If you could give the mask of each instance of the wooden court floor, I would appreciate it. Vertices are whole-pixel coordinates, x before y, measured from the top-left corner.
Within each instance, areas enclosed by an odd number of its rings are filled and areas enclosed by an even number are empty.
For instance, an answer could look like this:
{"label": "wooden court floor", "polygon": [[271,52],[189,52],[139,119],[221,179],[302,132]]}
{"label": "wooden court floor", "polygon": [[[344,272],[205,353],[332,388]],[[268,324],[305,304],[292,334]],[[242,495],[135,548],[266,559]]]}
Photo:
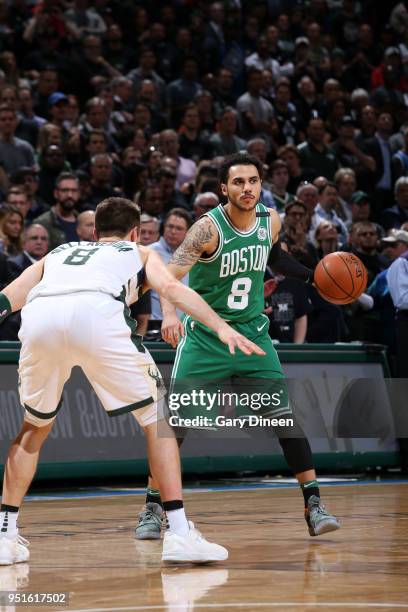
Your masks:
{"label": "wooden court floor", "polygon": [[302,514],[302,501],[298,489],[240,490],[187,493],[185,497],[189,516],[205,536],[228,547],[230,552],[230,560],[221,564],[196,567],[160,566],[161,542],[140,542],[133,539],[133,530],[142,498],[138,495],[26,502],[21,513],[21,534],[30,540],[31,558],[29,565],[0,568],[0,590],[70,592],[69,606],[33,606],[0,608],[2,612],[54,610],[122,611],[157,610],[185,612],[200,611],[268,610],[289,611],[336,611],[408,609],[408,482],[404,484],[333,486],[322,488],[325,504],[341,518],[341,531],[310,539]]}

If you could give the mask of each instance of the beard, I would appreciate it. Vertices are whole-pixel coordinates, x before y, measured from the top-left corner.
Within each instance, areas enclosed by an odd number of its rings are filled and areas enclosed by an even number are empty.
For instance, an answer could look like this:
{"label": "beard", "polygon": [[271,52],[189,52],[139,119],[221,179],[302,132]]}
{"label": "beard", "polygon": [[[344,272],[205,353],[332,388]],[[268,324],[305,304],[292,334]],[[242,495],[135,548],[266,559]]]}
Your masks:
{"label": "beard", "polygon": [[70,212],[74,209],[76,204],[75,200],[71,198],[68,198],[62,202],[59,202],[61,209],[65,212]]}
{"label": "beard", "polygon": [[240,210],[245,212],[249,212],[256,208],[257,202],[258,204],[259,199],[255,198],[251,202],[251,204],[241,204],[241,203],[238,196],[238,198],[231,198],[231,197],[229,192],[227,188],[227,197],[230,204],[234,207]]}

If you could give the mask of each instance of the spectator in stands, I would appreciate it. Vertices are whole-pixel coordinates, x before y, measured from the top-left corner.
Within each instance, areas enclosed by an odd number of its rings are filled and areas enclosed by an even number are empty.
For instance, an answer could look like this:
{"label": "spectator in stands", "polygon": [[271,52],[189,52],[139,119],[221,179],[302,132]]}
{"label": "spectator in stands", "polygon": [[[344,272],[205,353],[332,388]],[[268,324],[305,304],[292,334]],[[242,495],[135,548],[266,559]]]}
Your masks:
{"label": "spectator in stands", "polygon": [[78,215],[76,222],[76,231],[79,241],[94,241],[95,212],[92,210],[86,210]]}
{"label": "spectator in stands", "polygon": [[146,213],[142,213],[140,220],[140,243],[144,246],[149,246],[154,243],[158,241],[160,236],[160,222],[157,218],[150,215]]}
{"label": "spectator in stands", "polygon": [[37,194],[39,186],[39,178],[37,170],[32,167],[25,167],[21,167],[17,173],[12,176],[12,183],[17,186],[20,186],[25,192],[29,205],[28,211],[25,217],[26,221],[30,223],[37,217],[48,209],[49,207]]}
{"label": "spectator in stands", "polygon": [[381,218],[381,222],[386,232],[390,228],[400,228],[402,224],[408,220],[408,177],[402,176],[396,182],[394,188],[394,194],[396,203],[391,207],[384,210]]}
{"label": "spectator in stands", "polygon": [[50,206],[54,201],[54,190],[57,177],[64,171],[70,171],[70,165],[66,160],[62,148],[58,145],[50,144],[42,151],[40,163],[39,184],[38,195]]}
{"label": "spectator in stands", "polygon": [[66,19],[75,24],[81,35],[87,34],[102,35],[106,32],[106,25],[104,20],[96,11],[93,7],[89,8],[88,0],[75,0],[72,7],[65,12]]}
{"label": "spectator in stands", "polygon": [[180,156],[191,159],[197,163],[201,160],[211,158],[211,148],[208,139],[201,129],[201,122],[197,106],[193,103],[189,103],[185,110],[179,131]]}
{"label": "spectator in stands", "polygon": [[58,90],[59,81],[58,80],[58,72],[54,66],[50,65],[44,67],[39,73],[37,89],[34,99],[34,109],[37,115],[48,119],[48,100],[50,95]]}
{"label": "spectator in stands", "polygon": [[[351,215],[350,219],[346,221],[346,225],[349,231],[350,231],[354,224],[361,221],[369,221],[371,214],[371,210],[370,199],[369,195],[365,192],[359,190],[354,192],[351,198],[350,209]],[[382,232],[382,230],[377,224],[377,232]]]}
{"label": "spectator in stands", "polygon": [[315,211],[315,208],[318,202],[319,198],[319,191],[313,184],[306,181],[306,182],[300,184],[296,192],[296,198],[302,201],[306,206],[309,220],[309,224],[312,217]]}
{"label": "spectator in stands", "polygon": [[375,110],[373,106],[368,104],[363,107],[361,111],[360,124],[359,134],[356,140],[358,146],[362,146],[363,143],[367,140],[374,137],[376,132],[377,126],[377,118]]}
{"label": "spectator in stands", "polygon": [[234,79],[232,71],[226,67],[221,67],[217,74],[214,93],[215,107],[216,112],[219,114],[224,107],[228,106],[235,107],[236,98],[234,91]]}
{"label": "spectator in stands", "polygon": [[376,170],[376,163],[373,157],[364,153],[358,146],[355,141],[355,126],[353,118],[348,115],[344,115],[340,120],[338,126],[338,139],[331,145],[341,166],[351,168],[355,173],[358,183],[360,175],[364,175],[365,181],[369,181],[371,176],[373,177]]}
{"label": "spectator in stands", "polygon": [[317,247],[318,258],[321,259],[331,253],[341,250],[342,245],[339,239],[339,233],[337,228],[331,221],[325,220],[321,220],[314,231],[314,242]]}
{"label": "spectator in stands", "polygon": [[287,188],[289,181],[289,174],[287,164],[283,161],[278,159],[270,165],[270,170],[271,192],[273,197],[274,207],[280,213],[284,211],[286,205],[294,199],[293,195],[287,192]]}
{"label": "spectator in stands", "polygon": [[128,73],[127,76],[132,82],[133,86],[133,96],[138,97],[141,84],[146,78],[154,83],[157,94],[157,101],[160,109],[163,107],[165,99],[166,86],[164,81],[155,70],[156,61],[156,57],[153,50],[146,46],[141,49],[139,57],[139,66]]}
{"label": "spectator in stands", "polygon": [[233,154],[245,149],[246,145],[246,141],[238,137],[236,133],[237,129],[237,114],[234,108],[226,105],[219,116],[217,124],[217,132],[211,136],[210,141],[212,148],[212,156],[225,156]]}
{"label": "spectator in stands", "polygon": [[360,182],[360,186],[370,193],[374,184],[375,187],[373,198],[373,211],[375,219],[379,219],[383,210],[392,204],[392,179],[391,156],[391,150],[389,142],[390,137],[393,132],[393,120],[392,115],[388,112],[381,112],[378,117],[376,124],[376,132],[374,137],[365,141],[363,148],[365,152],[375,160],[375,172],[371,179],[370,183],[364,188]]}
{"label": "spectator in stands", "polygon": [[157,217],[161,219],[164,213],[164,202],[163,195],[160,188],[159,184],[156,182],[152,182],[147,185],[146,189],[141,191],[137,200],[142,212],[148,213],[150,215]]}
{"label": "spectator in stands", "polygon": [[6,205],[5,209],[2,212],[3,215],[0,222],[0,251],[9,256],[17,255],[21,253],[23,249],[24,218],[19,209],[11,205]]}
{"label": "spectator in stands", "polygon": [[196,95],[203,88],[197,80],[198,74],[198,66],[195,57],[186,57],[182,65],[181,77],[168,84],[167,91],[167,97],[172,125],[177,127],[189,103],[193,102]]}
{"label": "spectator in stands", "polygon": [[[161,257],[166,264],[169,261],[174,252],[183,241],[189,228],[192,224],[192,219],[190,215],[185,209],[179,208],[173,208],[165,217],[163,225],[163,235],[157,242],[150,245],[150,248],[156,251]],[[162,314],[159,297],[155,291],[151,291],[151,298],[152,313],[151,318],[154,320],[162,320]],[[188,285],[188,275],[187,275],[180,280],[186,285]]]}
{"label": "spectator in stands", "polygon": [[342,220],[335,211],[337,203],[338,193],[336,185],[328,181],[319,188],[319,201],[315,208],[314,214],[311,221],[311,228],[312,232],[317,228],[321,221],[326,220],[331,222],[335,226],[339,233],[340,240],[343,245],[347,244],[348,234],[346,226]]}
{"label": "spectator in stands", "polygon": [[6,173],[10,175],[16,173],[21,166],[34,166],[34,151],[32,147],[28,142],[15,137],[15,132],[17,125],[17,118],[16,111],[10,106],[1,104],[0,107],[0,162]]}
{"label": "spectator in stands", "polygon": [[8,262],[10,273],[10,281],[16,278],[28,267],[45,256],[49,249],[49,238],[47,230],[42,225],[34,223],[25,229],[23,241],[23,251],[8,258]]}
{"label": "spectator in stands", "polygon": [[46,148],[50,145],[55,145],[61,148],[63,147],[62,138],[62,133],[61,129],[57,126],[51,123],[47,122],[40,127],[37,148],[37,156],[40,162]]}
{"label": "spectator in stands", "polygon": [[90,165],[91,190],[88,201],[90,208],[95,209],[99,202],[106,198],[115,196],[119,193],[112,185],[113,174],[112,169],[112,159],[107,153],[100,153],[92,157]]}
{"label": "spectator in stands", "polygon": [[294,199],[285,206],[285,213],[283,221],[283,231],[281,235],[281,240],[286,246],[289,252],[299,261],[304,265],[312,269],[317,265],[318,257],[316,249],[307,236],[308,223],[307,216],[308,218],[307,206],[300,200]]}
{"label": "spectator in stands", "polygon": [[[46,119],[35,114],[34,109],[34,103],[30,87],[26,86],[23,86],[18,89],[18,103],[19,111],[23,118],[30,120],[35,122],[39,130],[39,128],[46,123]],[[34,149],[37,145],[37,142],[34,146]]]}
{"label": "spectator in stands", "polygon": [[195,220],[202,216],[202,215],[216,207],[219,203],[219,199],[218,195],[212,192],[204,192],[196,195],[193,202],[193,212]]}
{"label": "spectator in stands", "polygon": [[1,92],[0,99],[0,104],[11,107],[16,111],[17,121],[16,128],[14,134],[15,137],[30,143],[33,148],[35,148],[37,144],[38,132],[39,128],[36,122],[31,119],[23,117],[19,111],[19,101],[16,87],[10,85],[4,87]]}
{"label": "spectator in stands", "polygon": [[73,173],[64,172],[59,175],[56,181],[54,193],[55,203],[50,210],[44,213],[34,220],[35,222],[44,226],[48,232],[49,236],[50,250],[52,250],[61,244],[72,241],[77,241],[78,237],[76,231],[76,220],[77,214],[75,208],[80,198],[79,183],[77,178]]}
{"label": "spectator in stands", "polygon": [[[379,329],[379,334],[378,341],[387,346],[392,356],[395,356],[396,346],[396,337],[394,320],[395,318],[395,308],[390,293],[387,279],[388,267],[376,275],[366,292],[374,298],[374,309],[378,315]],[[388,236],[383,238],[381,243],[383,248],[382,253],[387,259],[391,263],[408,250],[408,232],[403,230],[391,230]]]}
{"label": "spectator in stands", "polygon": [[396,180],[402,176],[408,176],[408,125],[404,125],[402,129],[403,141],[402,147],[397,150],[394,154],[392,158],[392,177]]}
{"label": "spectator in stands", "polygon": [[325,132],[324,123],[322,119],[318,117],[309,119],[306,132],[307,134],[307,140],[298,146],[300,157],[301,167],[319,169],[328,180],[332,180],[338,167],[338,163],[335,154],[325,143]]}
{"label": "spectator in stands", "polygon": [[252,138],[256,136],[264,138],[267,142],[272,134],[272,120],[274,113],[272,105],[264,98],[260,94],[262,86],[262,71],[255,68],[250,68],[247,74],[247,90],[243,95],[239,97],[236,104],[239,115],[240,134],[244,139]]}
{"label": "spectator in stands", "polygon": [[290,83],[286,78],[278,81],[275,90],[275,96],[273,105],[277,127],[276,133],[274,133],[274,141],[280,146],[287,144],[294,144],[298,142],[300,137],[300,124],[297,117],[296,107],[291,100],[291,90]]}
{"label": "spectator in stands", "polygon": [[301,183],[311,181],[316,177],[316,172],[311,168],[302,168],[300,164],[300,155],[296,146],[292,144],[288,144],[279,148],[277,152],[278,158],[284,161],[288,167],[289,177],[289,181],[287,188],[289,193],[295,193]]}
{"label": "spectator in stands", "polygon": [[295,104],[302,127],[304,132],[306,129],[308,120],[312,115],[312,111],[317,111],[318,105],[318,100],[316,92],[316,86],[314,81],[309,75],[304,75],[299,79],[297,87],[298,93],[298,97]]}
{"label": "spectator in stands", "polygon": [[30,203],[26,193],[22,187],[14,186],[9,189],[6,198],[6,203],[18,209],[23,217],[24,221],[24,225],[26,225],[26,218],[30,207]]}
{"label": "spectator in stands", "polygon": [[158,170],[155,177],[159,184],[164,203],[163,213],[167,214],[172,208],[179,207],[189,209],[186,199],[179,189],[176,188],[176,184],[177,174],[172,168],[164,166]]}
{"label": "spectator in stands", "polygon": [[164,156],[168,156],[174,160],[176,164],[177,179],[176,180],[176,186],[179,190],[185,182],[186,183],[194,180],[196,172],[196,165],[194,161],[180,156],[179,153],[179,141],[177,133],[173,130],[165,130],[160,133],[160,148]]}
{"label": "spectator in stands", "polygon": [[389,265],[384,256],[379,253],[379,237],[376,225],[369,221],[359,221],[351,229],[350,237],[351,247],[351,251],[359,257],[367,269],[368,275],[368,286],[372,282],[375,277],[384,269]]}
{"label": "spectator in stands", "polygon": [[338,190],[338,201],[337,214],[346,224],[350,222],[352,217],[352,197],[357,188],[356,175],[354,170],[348,167],[343,167],[337,171],[334,177],[334,182]]}

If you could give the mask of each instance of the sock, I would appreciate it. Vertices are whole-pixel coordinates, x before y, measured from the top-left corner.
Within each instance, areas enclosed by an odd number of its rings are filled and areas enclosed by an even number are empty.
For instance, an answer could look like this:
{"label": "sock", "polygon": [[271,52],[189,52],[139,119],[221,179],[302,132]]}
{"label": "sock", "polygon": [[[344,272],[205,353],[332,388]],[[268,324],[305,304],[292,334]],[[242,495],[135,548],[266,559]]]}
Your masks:
{"label": "sock", "polygon": [[170,500],[172,501],[163,502],[163,507],[166,512],[167,517],[169,525],[169,529],[171,532],[181,536],[187,535],[189,531],[189,527],[187,519],[185,513],[182,500]]}
{"label": "sock", "polygon": [[304,498],[305,506],[307,509],[309,498],[314,495],[319,498],[320,498],[320,494],[319,490],[318,481],[316,480],[311,480],[301,484],[301,487]]}
{"label": "sock", "polygon": [[158,489],[154,489],[147,487],[146,492],[146,504],[149,503],[156,503],[160,505],[161,507],[163,506],[160,495],[160,491]]}
{"label": "sock", "polygon": [[8,538],[14,538],[18,533],[17,523],[19,511],[19,507],[10,506],[5,504],[1,504],[0,509],[0,536],[4,536]]}

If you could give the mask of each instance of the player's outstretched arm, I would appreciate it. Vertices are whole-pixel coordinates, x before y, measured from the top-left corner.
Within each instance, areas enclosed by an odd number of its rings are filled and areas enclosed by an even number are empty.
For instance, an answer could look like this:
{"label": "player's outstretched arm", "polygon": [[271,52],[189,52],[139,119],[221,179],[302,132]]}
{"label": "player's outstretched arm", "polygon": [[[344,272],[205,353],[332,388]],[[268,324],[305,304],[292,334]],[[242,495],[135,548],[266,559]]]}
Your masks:
{"label": "player's outstretched arm", "polygon": [[215,312],[196,292],[184,285],[174,277],[156,252],[149,251],[145,263],[146,278],[151,287],[177,308],[179,308],[217,333],[221,341],[228,346],[231,354],[235,354],[235,348],[239,348],[244,353],[248,355],[255,353],[259,355],[266,354],[258,346],[237,332],[215,313]]}
{"label": "player's outstretched arm", "polygon": [[20,274],[20,276],[4,288],[0,294],[1,305],[0,318],[0,323],[8,314],[19,310],[25,305],[28,294],[34,286],[40,282],[43,274],[44,260],[42,259],[29,267]]}

